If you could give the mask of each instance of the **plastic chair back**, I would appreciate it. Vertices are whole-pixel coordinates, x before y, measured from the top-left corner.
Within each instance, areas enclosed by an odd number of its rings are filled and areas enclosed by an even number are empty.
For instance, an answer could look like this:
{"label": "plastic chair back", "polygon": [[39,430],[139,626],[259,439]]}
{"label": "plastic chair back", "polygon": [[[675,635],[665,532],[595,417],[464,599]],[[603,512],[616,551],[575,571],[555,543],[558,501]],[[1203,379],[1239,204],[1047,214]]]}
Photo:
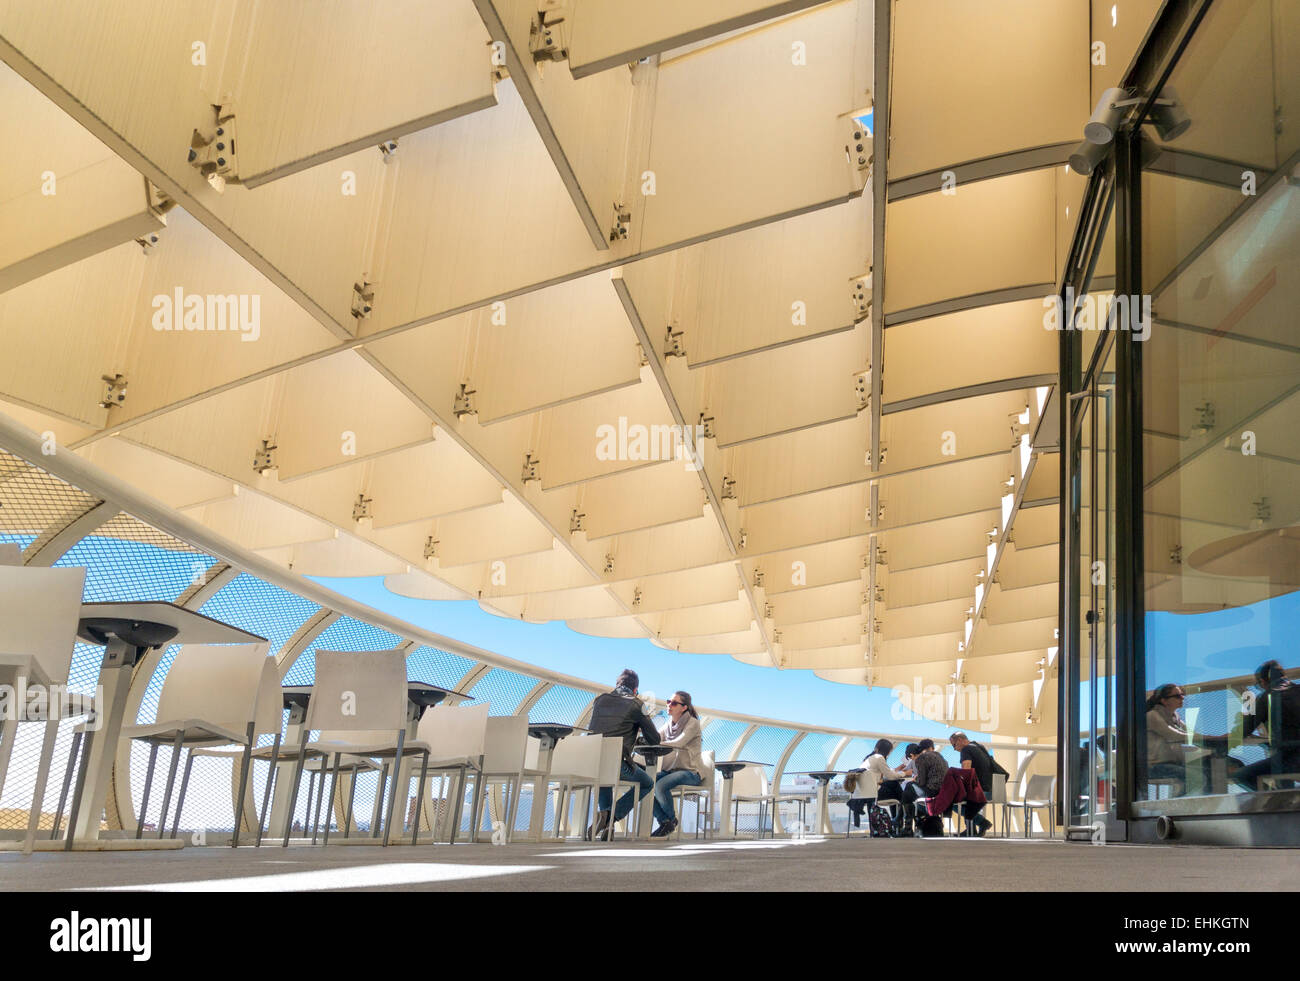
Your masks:
{"label": "plastic chair back", "polygon": [[600,740],[571,735],[558,743],[553,753],[551,772],[556,775],[569,776],[580,779],[595,781],[600,775],[601,752],[602,748]]}
{"label": "plastic chair back", "polygon": [[426,711],[420,721],[416,738],[429,744],[434,759],[447,760],[467,758],[476,759],[484,755],[490,706],[486,703],[480,705],[457,707],[437,706]]}
{"label": "plastic chair back", "polygon": [[766,774],[763,767],[747,766],[734,773],[732,795],[762,797],[768,795]]}
{"label": "plastic chair back", "polygon": [[183,645],[168,670],[159,698],[156,721],[165,722],[199,718],[244,736],[248,723],[254,722],[254,735],[279,731],[281,720],[281,698],[275,660],[267,655],[267,644],[239,644],[235,645]]}
{"label": "plastic chair back", "polygon": [[598,781],[600,786],[613,786],[620,778],[622,759],[622,737],[606,737],[593,734],[581,737],[585,739],[591,739],[600,743],[600,761]]}
{"label": "plastic chair back", "polygon": [[527,716],[520,715],[491,717],[487,720],[484,757],[484,770],[491,773],[515,773],[526,769],[528,751]]}
{"label": "plastic chair back", "polygon": [[992,789],[989,799],[989,803],[1001,804],[1007,802],[1007,792],[1006,788],[1007,776],[999,773],[992,774]]}
{"label": "plastic chair back", "polygon": [[30,657],[42,683],[66,685],[76,639],[86,570],[82,568],[42,568],[2,566],[0,570],[0,652]]}
{"label": "plastic chair back", "polygon": [[305,723],[307,730],[327,730],[353,733],[370,731],[383,732],[386,740],[392,738],[392,734],[406,726],[407,698],[406,656],[403,650],[372,652],[344,652],[317,650],[315,657],[315,681]]}
{"label": "plastic chair back", "polygon": [[1034,801],[1052,801],[1055,778],[1049,774],[1031,775],[1027,781],[1023,799]]}

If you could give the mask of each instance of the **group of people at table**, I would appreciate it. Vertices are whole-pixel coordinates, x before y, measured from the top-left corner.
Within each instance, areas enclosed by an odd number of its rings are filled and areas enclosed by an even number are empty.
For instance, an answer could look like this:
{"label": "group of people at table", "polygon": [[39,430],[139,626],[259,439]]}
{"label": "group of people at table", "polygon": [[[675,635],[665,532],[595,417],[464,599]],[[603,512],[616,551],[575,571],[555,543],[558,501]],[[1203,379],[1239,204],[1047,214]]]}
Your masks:
{"label": "group of people at table", "polygon": [[[892,808],[893,833],[898,836],[942,834],[940,818],[957,806],[962,807],[970,835],[983,837],[993,824],[980,813],[992,794],[994,773],[1004,772],[984,746],[971,740],[962,732],[954,732],[949,738],[950,746],[959,753],[961,767],[951,767],[929,738],[904,747],[904,761],[895,769],[887,761],[895,746],[889,739],[879,739],[858,770],[849,771],[845,783],[852,791],[848,803],[853,827],[860,827],[863,814],[887,800],[899,801],[902,806]],[[915,824],[916,803],[925,801],[925,817],[918,828]]]}
{"label": "group of people at table", "polygon": [[[595,698],[588,727],[592,733],[622,739],[621,781],[636,785],[614,802],[612,787],[601,787],[594,823],[587,829],[586,839],[608,840],[614,825],[628,816],[636,802],[653,792],[655,827],[650,837],[665,838],[678,827],[672,792],[682,786],[699,786],[703,780],[702,729],[690,693],[676,690],[667,702],[668,720],[657,728],[638,692],[639,678],[630,668],[621,673],[613,690]],[[913,834],[913,814],[916,800],[925,800],[929,816],[945,815],[956,804],[963,805],[971,833],[982,837],[993,824],[979,813],[991,793],[994,772],[1003,772],[984,747],[958,731],[949,738],[952,746],[960,755],[961,767],[950,767],[929,738],[905,747],[904,760],[896,770],[887,764],[894,743],[881,738],[853,775],[857,778],[849,806],[854,825],[860,827],[862,815],[879,801],[892,799],[902,802],[895,832],[901,835]],[[661,757],[657,774],[653,777],[633,759],[637,745],[655,745],[671,750]]]}

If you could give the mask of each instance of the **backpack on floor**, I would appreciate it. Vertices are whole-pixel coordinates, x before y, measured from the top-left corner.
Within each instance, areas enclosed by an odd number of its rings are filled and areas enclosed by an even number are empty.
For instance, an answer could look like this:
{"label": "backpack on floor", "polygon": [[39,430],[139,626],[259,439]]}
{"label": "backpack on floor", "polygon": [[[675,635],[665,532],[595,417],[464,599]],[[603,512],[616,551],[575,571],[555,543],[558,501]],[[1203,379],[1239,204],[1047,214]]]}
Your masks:
{"label": "backpack on floor", "polygon": [[869,817],[870,837],[875,838],[889,838],[897,836],[892,821],[886,809],[874,806],[870,808]]}
{"label": "backpack on floor", "polygon": [[942,817],[937,815],[927,815],[920,822],[919,829],[922,837],[928,838],[944,836],[943,823]]}

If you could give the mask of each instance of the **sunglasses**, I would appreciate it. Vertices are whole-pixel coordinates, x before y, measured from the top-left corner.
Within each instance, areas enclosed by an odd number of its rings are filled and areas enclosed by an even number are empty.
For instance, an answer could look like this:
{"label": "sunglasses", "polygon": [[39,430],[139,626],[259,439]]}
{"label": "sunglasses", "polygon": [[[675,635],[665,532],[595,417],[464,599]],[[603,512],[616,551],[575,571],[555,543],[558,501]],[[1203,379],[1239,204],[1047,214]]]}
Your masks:
{"label": "sunglasses", "polygon": [[669,700],[666,704],[670,706],[682,706],[684,707],[688,704],[685,702],[674,700]]}

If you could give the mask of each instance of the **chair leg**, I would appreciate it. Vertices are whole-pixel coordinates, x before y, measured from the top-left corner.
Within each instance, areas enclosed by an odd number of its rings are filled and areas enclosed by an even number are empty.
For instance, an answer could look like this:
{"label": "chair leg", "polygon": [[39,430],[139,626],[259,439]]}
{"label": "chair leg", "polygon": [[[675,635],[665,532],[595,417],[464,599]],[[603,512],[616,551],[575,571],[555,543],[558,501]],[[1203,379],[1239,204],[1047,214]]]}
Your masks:
{"label": "chair leg", "polygon": [[313,806],[316,794],[316,780],[317,774],[314,770],[308,773],[308,792],[305,809],[303,827],[304,837],[310,829],[312,832],[314,845]]}
{"label": "chair leg", "polygon": [[370,830],[370,838],[377,838],[379,829],[382,820],[383,804],[387,790],[388,772],[388,763],[384,762],[381,767],[376,795],[372,809],[372,816]]}
{"label": "chair leg", "polygon": [[334,756],[334,763],[330,781],[329,796],[326,813],[323,844],[327,846],[330,828],[330,822],[333,815],[334,803],[340,771],[341,753],[336,752]]}
{"label": "chair leg", "polygon": [[173,746],[160,814],[158,838],[162,839],[165,835],[173,788],[184,737],[184,730],[178,732]]}
{"label": "chair leg", "polygon": [[159,745],[155,743],[151,745],[150,757],[147,769],[145,785],[143,789],[139,815],[137,824],[136,839],[141,839],[143,831],[153,776]]}
{"label": "chair leg", "polygon": [[74,732],[72,744],[62,785],[58,807],[54,817],[53,828],[50,841],[57,839],[64,807],[67,801],[72,778],[76,765],[76,759],[78,750],[83,737],[82,732]]}
{"label": "chair leg", "polygon": [[357,769],[350,774],[348,784],[349,789],[348,800],[346,805],[344,818],[343,837],[347,839],[350,833],[350,827],[352,820],[354,801],[357,782],[361,771]]}
{"label": "chair leg", "polygon": [[[399,787],[402,770],[402,760],[406,732],[405,728],[398,730],[395,754],[392,766],[393,783],[385,825],[383,842],[384,848],[388,845],[399,790],[404,797],[409,791],[409,786]],[[404,824],[405,816],[405,806],[403,806],[401,817]]]}
{"label": "chair leg", "polygon": [[270,802],[273,798],[273,789],[277,772],[278,754],[282,735],[277,731],[274,738],[269,770],[263,796],[262,806],[259,815],[258,825],[255,842],[256,847],[261,847],[265,825],[268,819]]}
{"label": "chair leg", "polygon": [[305,748],[309,732],[303,728],[298,748],[298,752],[285,820],[282,847],[287,847],[292,827],[299,787],[305,760]]}
{"label": "chair leg", "polygon": [[239,782],[235,810],[234,830],[232,837],[232,848],[238,847],[241,826],[244,822],[245,810],[245,801],[251,768],[251,756],[254,743],[256,739],[254,723],[250,722],[247,726],[245,747],[242,756]]}
{"label": "chair leg", "polygon": [[65,838],[64,851],[71,851],[73,847],[77,819],[84,790],[87,766],[93,741],[93,731],[88,731],[82,743],[81,756],[77,769],[77,778],[73,793],[68,825],[68,830]]}
{"label": "chair leg", "polygon": [[31,854],[34,848],[45,796],[45,791],[51,766],[54,746],[58,731],[58,722],[57,713],[51,711],[47,713],[44,736],[38,766],[38,770],[23,850],[23,854]]}
{"label": "chair leg", "polygon": [[414,818],[411,844],[415,846],[418,842],[418,836],[421,816],[421,812],[427,779],[428,759],[429,755],[427,750],[422,753],[422,763],[417,795],[417,801]]}
{"label": "chair leg", "polygon": [[175,840],[180,822],[192,767],[193,760],[192,749],[187,754],[186,762],[179,790],[176,810],[173,820],[170,838]]}

